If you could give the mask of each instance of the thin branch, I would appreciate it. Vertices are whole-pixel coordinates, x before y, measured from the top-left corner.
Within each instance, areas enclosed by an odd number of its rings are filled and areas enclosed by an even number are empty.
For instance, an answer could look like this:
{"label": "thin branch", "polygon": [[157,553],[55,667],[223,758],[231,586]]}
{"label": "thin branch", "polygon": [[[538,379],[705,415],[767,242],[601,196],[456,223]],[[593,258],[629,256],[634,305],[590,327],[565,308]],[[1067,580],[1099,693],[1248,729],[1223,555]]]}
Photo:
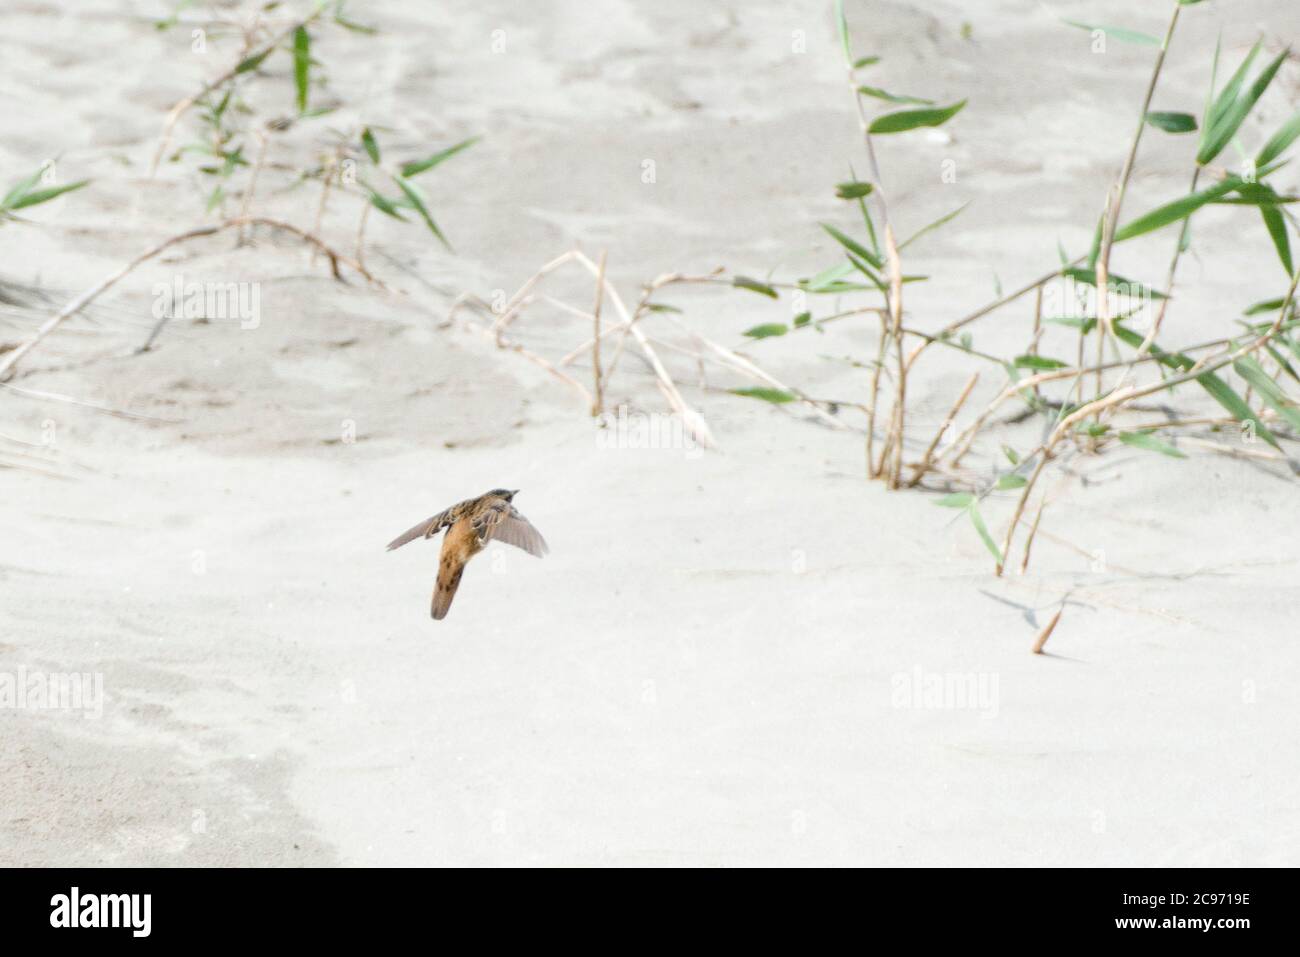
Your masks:
{"label": "thin branch", "polygon": [[[615,308],[623,318],[642,351],[650,362],[661,390],[671,406],[681,418],[684,424],[706,448],[716,448],[716,442],[707,424],[701,415],[684,401],[671,377],[660,361],[656,352],[644,334],[634,322],[623,301],[607,278],[601,278],[600,281]],[[594,275],[600,275],[599,267],[581,252],[575,251],[572,256]]]}
{"label": "thin branch", "polygon": [[1083,262],[1088,257],[1079,256],[1064,266],[1042,276],[1006,295],[945,326],[928,341],[918,345],[909,356],[908,361],[909,368],[925,348],[933,342],[945,340],[958,330],[1021,298],[1062,275],[1064,269],[1071,268]]}
{"label": "thin branch", "polygon": [[1029,563],[1032,545],[1037,533],[1041,519],[1047,501],[1047,497],[1045,494],[1041,499],[1029,532],[1023,552],[1022,561],[1020,567],[1020,572],[1022,575],[1026,573]]}
{"label": "thin branch", "polygon": [[[335,178],[339,163],[339,152],[337,148],[330,156],[324,166],[321,192],[312,229],[313,233],[319,234],[328,202],[333,182]],[[310,260],[311,264],[315,263],[317,250],[313,248]]]}
{"label": "thin branch", "polygon": [[364,240],[366,227],[368,218],[372,204],[367,200],[363,205],[362,213],[359,219],[356,237],[355,259],[360,264],[364,264]]}
{"label": "thin branch", "polygon": [[595,302],[592,313],[593,328],[592,351],[592,358],[594,381],[594,400],[591,411],[593,416],[599,416],[603,411],[604,400],[601,373],[600,345],[601,339],[601,310],[603,301],[607,251],[601,252],[596,280]]}
{"label": "thin branch", "polygon": [[[256,134],[260,144],[258,156],[250,176],[250,180],[242,198],[240,213],[240,218],[247,218],[258,180],[260,172],[264,164],[269,142],[269,137],[259,131]],[[238,238],[238,244],[243,245],[246,238],[244,229],[241,228]]]}
{"label": "thin branch", "polygon": [[979,379],[979,373],[975,372],[970,378],[954,403],[924,454],[922,460],[913,466],[916,471],[909,486],[916,486],[928,470],[933,459],[933,455],[940,441],[949,428],[970,394]]}
{"label": "thin branch", "polygon": [[1065,606],[1062,604],[1048,624],[1041,631],[1037,637],[1032,649],[1032,653],[1037,654],[1042,654],[1044,647],[1060,620]]}
{"label": "thin branch", "polygon": [[67,319],[77,314],[102,294],[141,265],[176,245],[245,225],[261,225],[289,232],[321,249],[330,259],[333,274],[336,279],[342,278],[339,268],[340,263],[346,264],[376,286],[387,289],[361,265],[335,251],[317,237],[289,223],[263,217],[239,217],[218,224],[195,228],[165,239],[134,258],[119,270],[81,293],[43,323],[28,340],[0,358],[0,383],[12,376],[14,368],[20,360]]}
{"label": "thin branch", "polygon": [[543,357],[526,349],[521,345],[507,339],[494,330],[475,323],[465,323],[466,327],[481,334],[486,338],[494,342],[499,349],[516,353],[544,369],[553,376],[568,385],[579,393],[584,408],[590,409],[592,402],[592,396],[584,386]]}
{"label": "thin branch", "polygon": [[0,382],[0,388],[24,397],[47,401],[54,401],[86,408],[116,417],[166,424],[177,424],[183,420],[167,419],[128,411],[58,393],[23,388],[7,382]]}

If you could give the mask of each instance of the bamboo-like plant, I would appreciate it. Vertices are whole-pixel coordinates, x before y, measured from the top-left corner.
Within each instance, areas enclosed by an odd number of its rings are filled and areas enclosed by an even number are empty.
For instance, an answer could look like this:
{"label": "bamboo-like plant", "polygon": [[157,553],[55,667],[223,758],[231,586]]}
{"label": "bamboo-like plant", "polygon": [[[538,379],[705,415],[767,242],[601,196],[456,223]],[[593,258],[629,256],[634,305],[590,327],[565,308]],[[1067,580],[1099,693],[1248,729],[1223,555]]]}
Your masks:
{"label": "bamboo-like plant", "polygon": [[[1284,452],[1279,440],[1300,438],[1300,406],[1286,388],[1300,382],[1293,360],[1300,360],[1295,309],[1297,270],[1290,237],[1300,226],[1288,207],[1300,198],[1283,194],[1268,181],[1287,161],[1284,156],[1300,136],[1300,113],[1283,123],[1252,155],[1240,143],[1243,126],[1290,54],[1288,47],[1252,75],[1263,42],[1256,44],[1221,89],[1216,85],[1220,50],[1215,51],[1208,98],[1199,122],[1192,113],[1151,109],[1166,54],[1183,10],[1201,0],[1175,0],[1163,39],[1123,27],[1096,27],[1070,20],[1067,24],[1119,41],[1158,48],[1123,167],[1108,192],[1090,249],[1074,259],[1061,250],[1059,267],[930,334],[910,325],[903,304],[904,285],[925,278],[904,274],[901,254],[913,241],[957,217],[964,205],[897,243],[873,137],[946,123],[966,107],[965,99],[946,106],[860,82],[861,72],[880,63],[878,56],[855,56],[841,0],[836,0],[835,11],[850,85],[863,137],[869,175],[837,184],[835,195],[858,206],[865,234],[859,239],[833,223],[821,226],[842,248],[844,260],[797,284],[806,294],[877,295],[881,305],[844,309],[819,318],[809,309],[790,325],[767,323],[747,330],[752,339],[764,339],[858,315],[873,314],[881,320],[877,354],[869,367],[866,473],[893,488],[933,483],[949,491],[937,503],[966,511],[1001,575],[1021,520],[1047,465],[1067,448],[1090,455],[1117,445],[1183,458],[1178,445],[1188,426],[1222,429],[1231,423],[1265,442],[1298,473],[1300,466]],[[1287,278],[1285,293],[1247,307],[1240,328],[1215,340],[1170,352],[1157,343],[1171,301],[1180,256],[1190,247],[1192,215],[1208,205],[1248,206],[1256,209]],[[1007,380],[993,401],[950,442],[941,443],[973,390],[972,376],[918,461],[904,462],[908,378],[920,356],[935,343],[959,351],[971,361],[1000,367]],[[1147,128],[1175,136],[1198,132],[1188,192],[1125,222],[1122,207]],[[1007,467],[991,479],[962,471],[960,462],[1005,403],[1015,401],[1045,422],[1047,439],[1025,455],[1003,446]],[[1227,414],[1227,419],[1183,419],[1122,428],[1114,421],[1143,397],[1172,390],[1184,382],[1196,382]],[[1029,344],[1018,356],[1002,357],[975,350],[971,327],[979,320],[1032,293],[1037,297]],[[1133,282],[1111,270],[1112,255],[1121,244],[1164,230],[1178,235],[1163,288]],[[1096,308],[1082,317],[1043,317],[1043,289],[1056,279],[1069,279],[1093,290]],[[1018,491],[1012,517],[999,545],[978,509],[981,498],[998,491]],[[1039,345],[1047,323],[1074,327],[1079,344],[1073,361],[1041,354]],[[1137,310],[1112,310],[1112,294],[1126,294],[1154,304],[1155,315],[1145,332],[1129,324]],[[1244,157],[1239,170],[1226,169],[1221,158],[1230,145]],[[1046,499],[1041,496],[1021,566],[1023,571]],[[789,395],[745,389],[741,393],[779,404]],[[1133,382],[1139,371],[1152,367],[1158,376],[1143,385]],[[886,111],[872,115],[867,102],[887,103]],[[1088,340],[1095,340],[1095,360],[1085,359]],[[885,377],[893,377],[892,397],[881,390]]]}
{"label": "bamboo-like plant", "polygon": [[[179,118],[192,109],[198,114],[198,136],[169,154],[173,163],[192,155],[201,158],[196,173],[213,181],[205,191],[205,211],[225,216],[225,205],[235,194],[242,194],[239,216],[247,218],[260,171],[267,165],[267,150],[273,136],[298,123],[330,115],[342,105],[337,102],[318,103],[317,88],[324,85],[314,53],[314,32],[323,24],[332,24],[358,34],[374,35],[378,30],[352,20],[345,12],[344,0],[319,0],[308,15],[276,27],[266,21],[263,9],[247,22],[235,25],[242,38],[242,48],[237,62],[193,95],[180,100],[169,112],[154,162],[155,169],[165,152]],[[296,168],[296,185],[315,180],[321,187],[311,234],[318,234],[332,193],[353,193],[359,200],[356,260],[363,263],[366,220],[371,207],[403,222],[409,221],[402,211],[410,210],[447,249],[450,244],[432,215],[428,199],[412,179],[474,144],[476,136],[429,155],[402,163],[398,171],[383,172],[377,132],[383,128],[368,125],[355,132],[329,131],[328,144],[317,161]],[[283,49],[291,61],[293,111],[259,123],[245,96],[248,86],[264,75],[269,59]],[[382,172],[397,192],[386,196],[369,181],[373,177],[344,175],[348,164],[367,165],[371,172]],[[180,23],[179,9],[174,16],[156,25],[166,30]],[[246,177],[241,188],[235,181],[242,174]]]}
{"label": "bamboo-like plant", "polygon": [[41,168],[21,179],[10,188],[0,200],[0,226],[7,221],[21,221],[21,217],[15,215],[18,211],[45,203],[72,191],[82,188],[88,184],[89,180],[81,180],[65,184],[52,184],[47,181],[48,165]]}

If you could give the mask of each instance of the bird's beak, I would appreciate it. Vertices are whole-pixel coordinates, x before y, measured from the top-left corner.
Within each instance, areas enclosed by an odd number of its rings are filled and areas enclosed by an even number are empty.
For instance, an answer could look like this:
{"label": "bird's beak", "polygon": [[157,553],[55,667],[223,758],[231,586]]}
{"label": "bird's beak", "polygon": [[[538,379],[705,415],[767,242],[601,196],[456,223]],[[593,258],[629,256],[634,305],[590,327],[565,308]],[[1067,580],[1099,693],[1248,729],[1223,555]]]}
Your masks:
{"label": "bird's beak", "polygon": [[511,495],[513,496],[519,494],[520,490],[516,489],[517,490],[512,491]]}

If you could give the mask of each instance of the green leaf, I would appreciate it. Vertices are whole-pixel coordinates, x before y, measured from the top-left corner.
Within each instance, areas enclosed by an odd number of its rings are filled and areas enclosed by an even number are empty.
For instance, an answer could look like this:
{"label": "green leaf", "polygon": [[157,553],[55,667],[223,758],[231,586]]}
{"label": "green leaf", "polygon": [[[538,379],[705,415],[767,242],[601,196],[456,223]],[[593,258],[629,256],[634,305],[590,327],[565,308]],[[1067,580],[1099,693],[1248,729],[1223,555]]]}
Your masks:
{"label": "green leaf", "polygon": [[946,495],[936,501],[935,504],[943,507],[958,508],[966,508],[972,504],[975,500],[974,496],[970,493],[966,492],[958,492]]}
{"label": "green leaf", "polygon": [[374,35],[379,32],[377,28],[359,23],[348,18],[344,15],[342,2],[340,2],[335,11],[333,19],[335,23],[350,31],[366,35]]}
{"label": "green leaf", "polygon": [[227,178],[240,166],[245,166],[249,165],[242,155],[242,146],[234,151],[223,155],[223,164],[218,172],[223,178]]}
{"label": "green leaf", "polygon": [[1220,204],[1229,205],[1244,205],[1273,207],[1293,204],[1300,201],[1300,197],[1280,195],[1274,191],[1272,187],[1263,183],[1243,183],[1235,189],[1238,195],[1234,197],[1228,197],[1215,201]]}
{"label": "green leaf", "polygon": [[850,262],[837,264],[819,273],[810,279],[800,280],[800,286],[810,292],[817,293],[825,292],[838,286],[841,279],[855,271],[855,266]]}
{"label": "green leaf", "polygon": [[903,104],[933,105],[933,100],[903,95],[897,95],[876,87],[862,85],[856,88],[859,93],[892,103]]}
{"label": "green leaf", "polygon": [[481,137],[475,136],[434,154],[426,159],[408,162],[401,166],[401,175],[408,179],[435,167],[447,159],[466,149],[479,141]]}
{"label": "green leaf", "polygon": [[310,64],[311,60],[310,48],[311,40],[306,28],[300,25],[294,32],[293,41],[294,76],[297,108],[300,114],[306,112],[308,101]]}
{"label": "green leaf", "polygon": [[367,186],[370,201],[373,206],[388,215],[403,222],[407,222],[395,204],[369,186]]}
{"label": "green leaf", "polygon": [[881,61],[881,57],[873,55],[869,55],[860,58],[853,62],[853,68],[857,69],[873,65]]}
{"label": "green leaf", "polygon": [[215,121],[214,125],[220,128],[220,122],[230,102],[233,93],[233,89],[227,89],[221,99],[215,107],[211,109],[211,118]]}
{"label": "green leaf", "polygon": [[[1190,369],[1194,364],[1190,358],[1181,354],[1170,354],[1166,353],[1153,343],[1150,349],[1151,354],[1157,358],[1163,365],[1183,371]],[[1134,348],[1140,348],[1146,338],[1118,322],[1113,322],[1112,327],[1117,338]]]}
{"label": "green leaf", "polygon": [[1300,113],[1297,113],[1283,125],[1265,145],[1256,158],[1255,163],[1257,167],[1262,167],[1267,165],[1283,153],[1300,135]]}
{"label": "green leaf", "polygon": [[1250,408],[1243,398],[1220,378],[1211,372],[1197,377],[1197,381],[1238,421],[1252,423],[1257,435],[1275,447],[1281,448],[1275,436]]}
{"label": "green leaf", "polygon": [[901,251],[921,237],[934,230],[943,226],[958,216],[969,206],[972,201],[968,202],[924,227],[915,233],[897,247]]}
{"label": "green leaf", "polygon": [[[1213,97],[1207,108],[1202,128],[1201,147],[1204,148],[1212,128],[1221,121],[1237,100],[1249,68],[1260,51],[1263,41],[1257,41],[1217,97]],[[1215,70],[1217,74],[1218,48],[1216,44]]]}
{"label": "green leaf", "polygon": [[1203,126],[1209,124],[1215,97],[1214,93],[1217,79],[1222,47],[1222,32],[1221,29],[1216,39],[1216,44],[1211,64],[1211,75],[1209,87],[1207,91],[1203,114]]}
{"label": "green leaf", "polygon": [[1027,483],[1027,478],[1022,475],[1011,473],[1000,476],[997,481],[995,487],[998,490],[1006,490],[1020,488],[1024,487]]}
{"label": "green leaf", "polygon": [[762,387],[730,389],[731,394],[758,399],[775,404],[782,404],[794,401],[797,397],[790,393],[778,389]]}
{"label": "green leaf", "polygon": [[822,228],[848,251],[870,264],[877,270],[883,268],[883,262],[879,257],[862,245],[833,226],[823,223]]}
{"label": "green leaf", "polygon": [[1251,356],[1244,356],[1234,362],[1234,370],[1258,392],[1263,401],[1284,418],[1293,430],[1300,431],[1300,407],[1287,398],[1275,381],[1270,377],[1256,359]]}
{"label": "green leaf", "polygon": [[811,322],[811,312],[805,311],[798,314],[794,317],[793,324],[794,328],[799,328],[808,324]]}
{"label": "green leaf", "polygon": [[1001,448],[1004,454],[1013,466],[1020,464],[1020,456],[1014,449],[1007,445],[1003,444]]}
{"label": "green leaf", "polygon": [[1146,120],[1149,125],[1169,133],[1178,134],[1193,132],[1199,128],[1195,117],[1190,114],[1179,112],[1166,112],[1152,111],[1147,113]]}
{"label": "green leaf", "polygon": [[1186,458],[1186,455],[1170,444],[1156,437],[1148,430],[1136,432],[1121,432],[1116,435],[1120,441],[1133,447],[1161,453],[1176,458]]}
{"label": "green leaf", "polygon": [[32,189],[36,184],[40,182],[45,171],[45,167],[43,166],[33,173],[22,179],[13,186],[0,202],[0,208],[13,208],[13,204]]}
{"label": "green leaf", "polygon": [[[1295,381],[1300,382],[1300,375],[1292,365],[1289,360],[1269,344],[1263,346],[1272,359]],[[1288,339],[1284,336],[1277,337],[1284,342],[1291,348],[1293,352],[1299,348],[1296,343]]]}
{"label": "green leaf", "polygon": [[429,212],[421,195],[415,186],[399,176],[394,178],[394,180],[405,196],[411,207],[415,209],[433,234],[450,250],[451,246],[439,228]]}
{"label": "green leaf", "polygon": [[[1152,299],[1161,300],[1169,298],[1166,294],[1137,282],[1111,272],[1107,279],[1107,288],[1114,291],[1125,292],[1130,295],[1139,296],[1145,296],[1149,295]],[[1072,278],[1077,282],[1096,287],[1096,281],[1095,270],[1078,267],[1074,267],[1062,271],[1062,275]]]}
{"label": "green leaf", "polygon": [[758,325],[746,330],[743,334],[748,337],[758,339],[785,335],[789,330],[785,324],[777,323],[767,323]]}
{"label": "green leaf", "polygon": [[778,299],[778,294],[774,288],[767,284],[744,276],[736,276],[733,280],[733,287],[746,289],[774,299]]}
{"label": "green leaf", "polygon": [[1233,137],[1290,54],[1289,46],[1264,69],[1246,91],[1228,106],[1203,138],[1197,157],[1198,164],[1205,165],[1214,160]]}
{"label": "green leaf", "polygon": [[5,203],[0,204],[0,208],[8,210],[16,210],[40,204],[53,199],[60,195],[86,186],[90,180],[81,180],[72,183],[24,193],[14,201],[9,202],[7,197]]}
{"label": "green leaf", "polygon": [[1275,312],[1283,307],[1286,301],[1284,297],[1260,302],[1249,307],[1244,311],[1244,315],[1250,316],[1265,313]]}
{"label": "green leaf", "polygon": [[1114,238],[1114,242],[1121,242],[1185,219],[1202,206],[1236,190],[1242,181],[1233,176],[1200,192],[1191,194],[1157,208],[1117,229]]}
{"label": "green leaf", "polygon": [[1080,330],[1085,335],[1089,334],[1096,326],[1097,320],[1093,317],[1050,317],[1043,320],[1045,322],[1060,325]]}
{"label": "green leaf", "polygon": [[1127,28],[1093,25],[1067,19],[1062,22],[1091,33],[1099,31],[1120,41],[1134,44],[1159,46],[1161,42],[1157,37]]}
{"label": "green leaf", "polygon": [[300,114],[300,118],[307,119],[328,115],[339,109],[339,104],[330,105],[312,108],[305,111]]}
{"label": "green leaf", "polygon": [[846,252],[847,257],[855,268],[861,273],[883,294],[888,295],[888,287],[883,279],[874,272],[870,265],[851,253]]}
{"label": "green leaf", "polygon": [[840,183],[836,185],[836,196],[842,199],[855,199],[867,196],[873,191],[873,185],[868,182],[858,182],[857,181]]}
{"label": "green leaf", "polygon": [[1291,276],[1295,272],[1286,222],[1282,214],[1276,207],[1266,206],[1260,206],[1260,212],[1287,275]]}
{"label": "green leaf", "polygon": [[860,283],[834,282],[815,289],[809,287],[807,291],[819,294],[845,294],[855,292],[871,291],[872,287]]}
{"label": "green leaf", "polygon": [[1014,358],[1014,367],[1044,370],[1053,370],[1063,368],[1068,368],[1069,364],[1063,361],[1036,355],[1026,354]]}
{"label": "green leaf", "polygon": [[946,122],[963,109],[968,100],[963,100],[948,107],[927,109],[907,110],[886,114],[876,118],[870,125],[869,132],[873,134],[888,134],[904,132],[923,127],[937,127]]}
{"label": "green leaf", "polygon": [[879,261],[883,262],[883,257],[874,224],[865,198],[859,198],[858,203],[860,210],[873,251],[877,254],[874,261]]}
{"label": "green leaf", "polygon": [[259,67],[264,60],[274,51],[273,47],[258,53],[254,54],[244,59],[236,66],[234,71],[236,75],[252,71]]}
{"label": "green leaf", "polygon": [[643,307],[648,311],[662,313],[670,313],[681,314],[682,310],[669,304],[652,303]]}
{"label": "green leaf", "polygon": [[[1196,376],[1196,380],[1236,421],[1253,423],[1256,434],[1275,447],[1280,448],[1276,438],[1238,393],[1215,373],[1207,372]],[[1185,354],[1166,352],[1153,343],[1149,351],[1162,365],[1184,372],[1190,371],[1195,365],[1195,361]],[[1117,322],[1113,326],[1116,337],[1134,348],[1139,348],[1144,340],[1143,336]]]}
{"label": "green leaf", "polygon": [[984,544],[1000,566],[1003,562],[1003,557],[992,537],[976,504],[972,502],[967,511],[972,523]]}
{"label": "green leaf", "polygon": [[361,137],[361,142],[372,162],[376,164],[380,163],[380,150],[376,140],[370,128],[366,127],[363,131]]}
{"label": "green leaf", "polygon": [[838,30],[845,60],[846,63],[852,63],[853,59],[850,50],[850,41],[848,28],[843,6],[843,0],[836,0],[835,8]]}

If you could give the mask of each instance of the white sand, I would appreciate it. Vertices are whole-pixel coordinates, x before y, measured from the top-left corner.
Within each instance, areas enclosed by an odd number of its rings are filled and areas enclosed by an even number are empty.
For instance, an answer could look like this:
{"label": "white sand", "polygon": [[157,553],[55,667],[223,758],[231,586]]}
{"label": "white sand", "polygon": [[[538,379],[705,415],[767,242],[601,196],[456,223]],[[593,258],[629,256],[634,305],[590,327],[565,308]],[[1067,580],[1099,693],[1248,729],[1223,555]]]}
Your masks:
{"label": "white sand", "polygon": [[[143,269],[30,357],[16,383],[175,421],[141,422],[7,393],[0,433],[37,442],[52,429],[51,476],[2,468],[0,671],[101,673],[103,717],[0,708],[0,864],[1298,864],[1295,481],[1279,466],[1192,449],[1186,462],[1126,448],[1057,472],[1030,574],[999,580],[968,522],[924,493],[888,493],[862,479],[862,440],[763,404],[697,390],[691,363],[672,365],[723,446],[717,452],[604,448],[571,394],[538,368],[439,322],[456,290],[508,291],[572,243],[609,252],[610,274],[626,296],[665,269],[806,275],[837,260],[817,221],[854,222],[830,187],[862,162],[827,4],[561,3],[388,3],[356,8],[382,37],[323,32],[317,53],[350,108],[276,140],[284,162],[305,162],[332,128],[373,122],[388,155],[407,160],[476,133],[484,142],[422,179],[456,255],[412,227],[372,217],[370,265],[403,296],[336,284],[294,241],[262,235],[256,248],[234,249],[231,235],[185,248]],[[916,248],[908,269],[937,279],[908,289],[914,323],[933,330],[993,297],[995,272],[1008,289],[1055,265],[1057,240],[1080,253],[1130,135],[1152,51],[1117,44],[1103,57],[1050,13],[1158,32],[1163,23],[1120,2],[850,3],[859,52],[882,53],[881,87],[971,103],[944,145],[919,133],[882,144],[882,164],[904,233],[971,199],[963,217]],[[58,154],[60,177],[95,183],[0,229],[0,276],[49,289],[52,302],[0,312],[0,342],[19,341],[58,304],[160,238],[202,221],[202,193],[180,165],[146,176],[164,110],[236,55],[228,38],[193,56],[187,27],[159,34],[125,2],[16,3],[0,40],[1,186]],[[1282,273],[1254,212],[1226,206],[1199,213],[1170,319],[1170,346],[1227,334],[1244,305],[1283,293]],[[553,547],[544,562],[498,544],[471,565],[446,622],[427,617],[437,547],[423,543],[386,555],[382,545],[420,517],[493,486],[522,487],[517,503]],[[1199,112],[1217,31],[1234,66],[1257,34],[1293,38],[1300,22],[1291,0],[1257,0],[1228,18],[1221,3],[1188,8],[1155,106]],[[868,358],[875,327],[845,322],[827,332],[749,345],[752,357],[815,395],[862,401],[867,373],[824,356]],[[150,331],[151,285],[185,279],[260,282],[262,325],[172,323],[149,354],[122,357]],[[737,291],[668,293],[700,330],[734,346],[749,325],[789,319],[789,306]],[[1137,213],[1186,189],[1190,143],[1152,131],[1126,209]],[[914,383],[916,442],[930,436],[970,369],[933,348]],[[1252,149],[1296,107],[1300,70],[1291,62],[1241,136]],[[1022,302],[975,328],[978,347],[1010,355],[1024,343],[1030,310]],[[259,210],[309,225],[318,194],[269,175]],[[982,707],[929,707],[906,696],[928,677],[974,680]],[[580,328],[540,310],[518,330],[531,347],[555,356],[577,343]],[[1118,271],[1161,284],[1172,235],[1117,252]],[[610,398],[663,411],[644,366],[626,357]],[[284,59],[258,87],[268,116],[291,107]],[[335,204],[322,232],[350,251],[356,206]],[[1028,649],[1066,595],[1066,611],[1043,657]],[[996,436],[1026,452],[1037,428],[1021,425]],[[984,509],[997,534],[1010,516],[1005,493]],[[591,284],[575,276],[555,285],[585,306]],[[958,183],[938,183],[943,160],[957,161]],[[1177,407],[1212,411],[1186,391]],[[992,471],[992,443],[971,461]],[[986,372],[977,400],[999,388]]]}

